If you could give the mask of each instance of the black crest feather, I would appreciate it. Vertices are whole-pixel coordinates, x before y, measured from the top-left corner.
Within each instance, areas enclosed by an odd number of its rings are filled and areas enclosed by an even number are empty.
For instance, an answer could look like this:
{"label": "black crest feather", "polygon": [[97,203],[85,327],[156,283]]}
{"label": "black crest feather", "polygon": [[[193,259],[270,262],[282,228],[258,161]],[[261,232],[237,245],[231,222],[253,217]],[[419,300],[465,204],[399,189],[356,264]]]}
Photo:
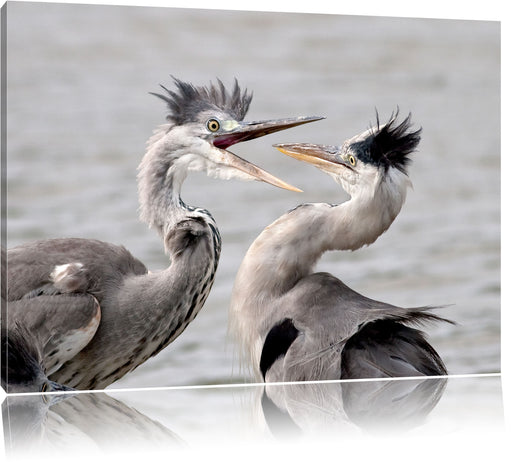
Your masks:
{"label": "black crest feather", "polygon": [[358,158],[364,162],[384,167],[387,170],[390,166],[396,168],[406,174],[406,168],[411,159],[408,157],[416,148],[420,141],[421,128],[415,131],[411,131],[411,113],[400,123],[397,122],[398,116],[398,108],[395,114],[393,112],[388,122],[384,125],[380,126],[378,113],[376,113],[377,125],[364,140],[356,142],[351,145],[352,149],[357,153]]}
{"label": "black crest feather", "polygon": [[229,113],[236,120],[243,120],[249,108],[253,95],[248,93],[247,89],[242,90],[235,78],[233,89],[230,93],[221,81],[217,78],[217,86],[212,83],[208,86],[196,86],[173,77],[176,87],[175,91],[170,90],[162,85],[161,86],[165,91],[166,95],[150,92],[154,95],[164,100],[167,104],[170,112],[166,119],[177,125],[182,125],[188,122],[193,122],[197,121],[197,115],[203,111],[209,109],[220,110]]}

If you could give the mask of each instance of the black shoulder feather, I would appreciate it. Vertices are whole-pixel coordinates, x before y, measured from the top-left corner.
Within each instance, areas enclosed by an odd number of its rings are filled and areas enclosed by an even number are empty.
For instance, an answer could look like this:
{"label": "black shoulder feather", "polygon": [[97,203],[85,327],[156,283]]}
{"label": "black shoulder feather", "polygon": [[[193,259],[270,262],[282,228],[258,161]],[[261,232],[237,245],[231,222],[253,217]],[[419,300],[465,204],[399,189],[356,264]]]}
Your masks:
{"label": "black shoulder feather", "polygon": [[262,350],[260,361],[260,372],[265,380],[266,373],[277,359],[285,355],[291,345],[298,335],[299,332],[290,318],[285,318],[283,321],[273,326],[267,335]]}

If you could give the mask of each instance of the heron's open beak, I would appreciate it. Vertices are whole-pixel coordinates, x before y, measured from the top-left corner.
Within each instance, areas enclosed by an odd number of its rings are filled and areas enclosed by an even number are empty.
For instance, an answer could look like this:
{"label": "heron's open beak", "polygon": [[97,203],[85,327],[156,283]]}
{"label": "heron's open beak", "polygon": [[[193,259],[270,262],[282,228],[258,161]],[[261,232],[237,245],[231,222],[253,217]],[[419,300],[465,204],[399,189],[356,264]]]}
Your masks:
{"label": "heron's open beak", "polygon": [[303,191],[287,183],[252,163],[236,155],[229,151],[223,149],[219,150],[220,156],[216,161],[222,164],[233,168],[244,173],[244,174],[249,175],[250,179],[256,179],[281,188],[296,192],[301,192]]}
{"label": "heron's open beak", "polygon": [[262,121],[255,122],[231,121],[224,122],[219,132],[214,135],[213,141],[213,145],[223,151],[223,156],[222,163],[239,170],[249,175],[254,178],[268,183],[281,188],[297,192],[302,192],[301,190],[290,185],[248,161],[237,156],[226,149],[234,144],[264,136],[272,133],[315,121],[323,119],[323,117],[312,116]]}
{"label": "heron's open beak", "polygon": [[298,160],[306,162],[326,171],[333,171],[337,166],[342,165],[351,168],[350,164],[349,164],[338,156],[341,147],[329,145],[322,145],[303,143],[295,143],[291,144],[275,144],[273,146],[283,153]]}

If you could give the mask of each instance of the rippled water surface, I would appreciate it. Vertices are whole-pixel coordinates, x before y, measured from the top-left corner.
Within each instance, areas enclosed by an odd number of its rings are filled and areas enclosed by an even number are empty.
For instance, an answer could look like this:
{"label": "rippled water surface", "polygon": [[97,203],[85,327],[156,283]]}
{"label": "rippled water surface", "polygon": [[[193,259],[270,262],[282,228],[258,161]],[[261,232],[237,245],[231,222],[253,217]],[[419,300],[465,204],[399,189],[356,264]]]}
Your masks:
{"label": "rippled water surface", "polygon": [[8,5],[8,71],[7,130],[8,246],[51,237],[90,237],[124,245],[151,269],[162,269],[168,263],[158,236],[138,220],[135,172],[153,128],[165,121],[165,106],[147,92],[159,90],[158,84],[172,85],[169,74],[202,85],[218,77],[230,84],[235,77],[255,93],[248,118],[259,119],[304,115],[324,115],[328,119],[233,147],[234,151],[304,190],[300,195],[259,183],[223,182],[196,173],[188,177],[181,196],[187,203],[208,208],[216,219],[223,236],[223,250],[215,284],[202,312],[180,337],[165,350],[117,383],[115,387],[205,384],[251,380],[234,359],[233,345],[227,338],[227,316],[232,283],[245,251],[262,229],[287,210],[302,202],[339,202],[348,198],[330,178],[311,167],[283,156],[271,147],[271,143],[300,141],[335,144],[367,128],[374,119],[375,108],[385,120],[397,106],[423,129],[422,141],[409,172],[414,186],[396,222],[371,246],[352,253],[334,253],[324,256],[318,268],[331,272],[367,296],[403,306],[450,305],[442,313],[458,324],[428,326],[429,338],[453,374],[500,371],[500,31],[498,22],[408,19],[75,5],[12,3]]}

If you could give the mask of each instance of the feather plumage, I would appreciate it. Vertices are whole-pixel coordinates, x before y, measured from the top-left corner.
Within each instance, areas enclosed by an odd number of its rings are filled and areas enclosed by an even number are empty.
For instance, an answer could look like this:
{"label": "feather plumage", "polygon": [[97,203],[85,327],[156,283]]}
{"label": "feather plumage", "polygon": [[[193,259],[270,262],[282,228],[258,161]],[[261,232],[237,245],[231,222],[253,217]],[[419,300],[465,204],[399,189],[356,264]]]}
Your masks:
{"label": "feather plumage", "polygon": [[375,127],[371,128],[368,134],[363,140],[352,143],[351,147],[361,161],[383,167],[387,170],[389,167],[393,167],[405,174],[407,165],[411,162],[409,155],[415,150],[420,141],[421,128],[415,131],[411,131],[411,113],[400,123],[397,123],[399,110],[391,115],[388,122],[381,126],[379,120],[378,112],[376,115],[377,122]]}
{"label": "feather plumage", "polygon": [[166,94],[150,93],[164,100],[167,104],[170,112],[166,118],[175,125],[182,125],[189,122],[197,122],[197,115],[206,110],[212,109],[219,110],[231,114],[235,120],[242,120],[245,116],[252,100],[252,94],[249,94],[247,89],[242,90],[237,80],[235,79],[232,91],[228,91],[222,81],[218,79],[216,86],[212,83],[208,86],[196,86],[173,77],[176,87],[176,91],[173,91],[161,85]]}

